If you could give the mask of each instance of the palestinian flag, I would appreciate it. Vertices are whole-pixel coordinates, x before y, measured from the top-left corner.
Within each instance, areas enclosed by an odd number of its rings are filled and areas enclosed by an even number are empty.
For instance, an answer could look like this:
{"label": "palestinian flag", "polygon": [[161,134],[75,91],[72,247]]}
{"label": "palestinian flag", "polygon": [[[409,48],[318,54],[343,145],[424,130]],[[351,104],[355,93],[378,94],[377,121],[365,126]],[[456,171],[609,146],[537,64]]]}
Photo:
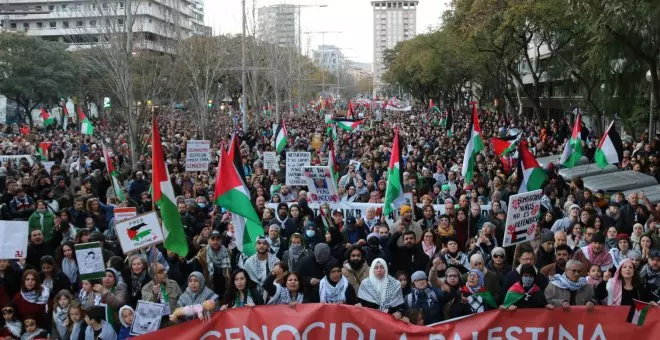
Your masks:
{"label": "palestinian flag", "polygon": [[440,112],[439,108],[436,106],[432,98],[431,100],[430,98],[429,103],[429,109],[434,112]]}
{"label": "palestinian flag", "polygon": [[339,166],[336,161],[336,157],[335,153],[334,142],[330,142],[329,144],[328,161],[328,165],[335,183],[337,183],[337,182],[339,178],[339,170],[340,172]]}
{"label": "palestinian flag", "polygon": [[43,125],[46,126],[52,125],[55,121],[54,117],[43,107],[41,107],[41,110],[40,115],[43,121]]}
{"label": "palestinian flag", "polygon": [[560,159],[560,164],[567,168],[571,168],[577,165],[578,162],[582,155],[581,125],[581,114],[578,109],[578,111],[570,140],[566,144],[564,150]]}
{"label": "palestinian flag", "polygon": [[450,107],[447,111],[447,115],[445,121],[445,126],[447,131],[447,135],[450,137],[454,136],[453,135],[453,109]]}
{"label": "palestinian flag", "polygon": [[493,296],[489,291],[485,290],[479,292],[475,294],[483,299],[484,303],[494,308],[497,308],[497,305],[496,301]]}
{"label": "palestinian flag", "polygon": [[608,164],[621,163],[623,156],[623,146],[621,138],[614,127],[614,121],[613,121],[602,138],[595,153],[594,161],[601,169],[606,167]]}
{"label": "palestinian flag", "polygon": [[528,149],[526,143],[521,143],[519,150],[519,171],[518,178],[520,183],[518,193],[522,193],[535,190],[541,189],[543,184],[547,179],[547,174],[539,164],[535,158]]}
{"label": "palestinian flag", "polygon": [[38,148],[38,153],[40,156],[41,160],[46,161],[48,160],[49,153],[49,149],[52,144],[52,142],[40,142]]}
{"label": "palestinian flag", "polygon": [[162,142],[155,117],[152,121],[152,185],[153,199],[160,211],[160,215],[162,222],[164,237],[164,245],[166,249],[171,251],[182,257],[188,256],[188,243],[184,232],[181,215],[178,212],[173,188],[164,158],[162,147]]}
{"label": "palestinian flag", "polygon": [[348,111],[347,114],[347,118],[354,119],[355,117],[355,112],[353,104],[351,99],[351,101],[349,101]]}
{"label": "palestinian flag", "polygon": [[640,326],[643,325],[648,313],[652,307],[650,304],[637,300],[633,299],[633,304],[630,309],[627,319],[627,322]]}
{"label": "palestinian flag", "polygon": [[494,153],[500,157],[506,156],[514,152],[518,143],[519,139],[511,140],[505,140],[497,138],[491,138],[490,140]]}
{"label": "palestinian flag", "polygon": [[335,124],[339,127],[346,131],[353,132],[355,132],[358,128],[358,127],[364,123],[365,119],[358,120],[346,119],[335,119]]}
{"label": "palestinian flag", "polygon": [[466,149],[464,155],[461,175],[465,178],[465,183],[472,183],[472,179],[474,175],[474,168],[477,154],[482,151],[484,147],[481,138],[481,130],[479,124],[477,112],[477,104],[473,102],[473,114],[470,131],[471,131],[470,135],[468,138]]}
{"label": "palestinian flag", "polygon": [[126,202],[124,194],[120,184],[119,177],[119,172],[115,168],[109,155],[107,149],[101,141],[101,147],[103,151],[103,155],[106,167],[109,175],[112,182],[113,189],[118,199],[122,202]]}
{"label": "palestinian flag", "polygon": [[336,125],[334,124],[333,123],[331,127],[330,125],[326,130],[326,134],[331,137],[333,141],[337,140],[337,132]]}
{"label": "palestinian flag", "polygon": [[275,142],[276,152],[279,153],[283,152],[288,143],[287,138],[287,134],[284,122],[283,120],[281,125],[275,124],[274,125],[274,130]]}
{"label": "palestinian flag", "polygon": [[332,119],[332,114],[324,114],[324,121],[326,124],[330,124],[334,122],[333,117]]}
{"label": "palestinian flag", "polygon": [[230,151],[226,152],[222,147],[217,171],[214,197],[216,205],[221,206],[232,213],[232,220],[234,224],[237,249],[247,256],[250,256],[256,253],[255,242],[257,237],[264,234],[264,229],[255,210],[250,201],[250,194],[241,175],[242,167],[240,173],[236,165],[236,160],[240,161],[240,153],[232,148],[238,148],[237,138],[235,135],[232,143],[234,147],[230,146]]}
{"label": "palestinian flag", "polygon": [[402,152],[399,139],[399,130],[396,128],[388,170],[387,179],[387,185],[385,195],[385,199],[383,211],[385,215],[388,215],[396,209],[397,209],[405,202],[403,188],[404,185],[403,180],[403,171],[401,171],[403,164]]}
{"label": "palestinian flag", "polygon": [[522,299],[525,298],[526,294],[530,295],[535,293],[541,289],[536,285],[532,286],[532,288],[526,293],[520,282],[516,282],[507,292],[504,301],[503,305],[507,308],[515,304]]}
{"label": "palestinian flag", "polygon": [[69,113],[65,102],[62,104],[63,116],[63,130],[67,131],[68,123]]}
{"label": "palestinian flag", "polygon": [[[81,124],[81,126],[80,130],[82,134],[92,135],[94,130],[93,126],[82,110],[80,105],[78,105],[77,108],[78,118]],[[158,139],[160,146],[160,139]]]}

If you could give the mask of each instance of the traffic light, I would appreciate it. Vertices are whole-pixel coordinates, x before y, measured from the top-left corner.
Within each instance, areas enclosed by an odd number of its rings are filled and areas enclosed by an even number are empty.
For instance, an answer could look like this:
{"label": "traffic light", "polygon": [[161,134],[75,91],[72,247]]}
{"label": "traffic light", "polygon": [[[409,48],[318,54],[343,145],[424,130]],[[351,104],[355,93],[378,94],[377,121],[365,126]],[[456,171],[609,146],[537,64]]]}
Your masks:
{"label": "traffic light", "polygon": [[213,100],[211,99],[209,99],[208,102],[207,106],[210,110],[212,108],[213,104]]}

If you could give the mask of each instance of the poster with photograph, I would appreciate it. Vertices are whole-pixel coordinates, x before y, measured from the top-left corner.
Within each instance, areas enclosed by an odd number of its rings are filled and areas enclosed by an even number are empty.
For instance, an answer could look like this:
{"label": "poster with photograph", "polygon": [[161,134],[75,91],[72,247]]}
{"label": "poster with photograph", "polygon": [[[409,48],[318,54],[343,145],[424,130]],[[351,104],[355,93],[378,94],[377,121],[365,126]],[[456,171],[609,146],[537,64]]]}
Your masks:
{"label": "poster with photograph", "polygon": [[312,166],[308,167],[303,167],[303,173],[307,182],[308,192],[308,196],[311,202],[338,202],[339,198],[334,180],[330,171],[330,167],[326,166]]}
{"label": "poster with photograph", "polygon": [[89,242],[91,243],[76,244],[74,247],[76,258],[78,264],[80,275],[80,279],[83,280],[102,279],[105,275],[105,266],[100,242]]}
{"label": "poster with photograph", "polygon": [[117,235],[124,254],[140,249],[148,247],[155,244],[163,242],[164,238],[162,230],[156,212],[152,212],[121,221],[115,225]]}
{"label": "poster with photograph", "polygon": [[28,222],[20,221],[0,221],[0,259],[4,260],[25,258],[27,255],[28,241],[29,229]]}
{"label": "poster with photograph", "polygon": [[130,331],[131,335],[141,335],[157,331],[160,325],[163,310],[165,306],[162,304],[139,300],[136,307],[133,322]]}

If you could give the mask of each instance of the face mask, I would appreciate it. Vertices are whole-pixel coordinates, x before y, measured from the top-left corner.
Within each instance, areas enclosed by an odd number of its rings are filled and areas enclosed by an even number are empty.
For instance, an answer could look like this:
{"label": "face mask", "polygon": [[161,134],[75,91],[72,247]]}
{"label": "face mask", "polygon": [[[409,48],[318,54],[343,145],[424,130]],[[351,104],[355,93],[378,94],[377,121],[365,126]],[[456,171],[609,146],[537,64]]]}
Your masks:
{"label": "face mask", "polygon": [[534,283],[534,277],[524,276],[523,276],[521,280],[522,282],[523,287],[531,287]]}
{"label": "face mask", "polygon": [[303,250],[302,245],[296,244],[292,244],[289,249],[293,254],[300,254],[302,251]]}
{"label": "face mask", "polygon": [[306,230],[305,232],[306,236],[310,238],[315,236],[315,231],[313,230]]}
{"label": "face mask", "polygon": [[206,204],[204,203],[198,203],[199,208],[203,209],[206,208]]}

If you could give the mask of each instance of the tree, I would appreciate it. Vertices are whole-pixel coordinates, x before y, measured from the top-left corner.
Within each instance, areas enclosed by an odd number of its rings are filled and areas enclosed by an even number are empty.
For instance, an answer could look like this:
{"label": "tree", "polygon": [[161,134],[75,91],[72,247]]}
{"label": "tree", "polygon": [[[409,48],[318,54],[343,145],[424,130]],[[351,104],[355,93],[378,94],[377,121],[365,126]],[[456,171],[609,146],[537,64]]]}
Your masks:
{"label": "tree", "polygon": [[38,104],[69,94],[74,85],[75,66],[72,57],[66,50],[66,45],[60,43],[41,40],[40,38],[28,36],[22,33],[15,33],[4,31],[0,33],[0,92],[13,99],[22,107],[31,127],[33,123],[31,112]]}

